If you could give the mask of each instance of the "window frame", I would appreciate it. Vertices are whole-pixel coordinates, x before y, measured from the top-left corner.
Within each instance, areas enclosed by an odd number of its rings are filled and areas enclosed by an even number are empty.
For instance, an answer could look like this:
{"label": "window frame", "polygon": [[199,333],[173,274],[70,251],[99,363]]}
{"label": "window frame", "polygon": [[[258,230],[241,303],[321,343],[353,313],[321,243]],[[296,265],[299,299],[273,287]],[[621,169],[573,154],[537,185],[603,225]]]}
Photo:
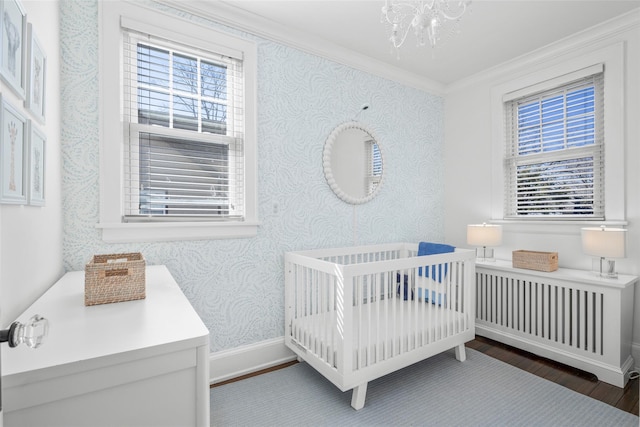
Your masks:
{"label": "window frame", "polygon": [[[503,103],[504,119],[506,124],[504,161],[506,189],[504,195],[504,218],[528,221],[533,220],[603,220],[604,212],[599,208],[605,204],[604,179],[601,178],[605,168],[603,157],[604,145],[604,110],[603,106],[604,90],[604,72],[602,64],[562,76],[547,83],[543,90],[524,90],[506,95]],[[517,190],[520,179],[519,170],[529,166],[584,161],[584,158],[592,158],[592,183],[590,187],[593,198],[593,213],[581,215],[574,212],[562,214],[559,207],[550,215],[520,213],[520,200]],[[569,135],[567,126],[573,117],[564,114],[569,102],[568,96],[593,87],[593,108],[585,117],[592,117],[594,129],[592,144],[572,146],[566,142]],[[557,139],[553,149],[545,149],[544,128],[550,126],[561,129],[562,137]],[[545,110],[543,104],[552,99],[556,101],[561,98],[562,113],[560,118],[556,115],[545,121]],[[539,116],[537,123],[526,122],[524,130],[520,126],[520,104],[527,106],[534,116]],[[521,153],[521,131],[528,135],[532,133],[539,136],[532,139],[536,144],[528,147],[530,151]],[[537,198],[553,197],[550,191],[533,191],[534,197],[522,200],[522,202],[532,202]],[[580,190],[577,183],[572,185],[571,190]],[[536,207],[546,208],[551,206],[544,204]],[[573,165],[567,165],[577,173]],[[563,142],[559,148],[557,142]]]}
{"label": "window frame", "polygon": [[[140,135],[147,134],[193,142],[199,141],[224,146],[228,147],[228,176],[236,176],[236,165],[244,159],[244,137],[241,144],[235,144],[237,125],[227,126],[227,131],[230,127],[232,134],[221,134],[189,130],[180,127],[157,125],[138,122],[138,81],[132,81],[124,90],[124,105],[129,105],[131,110],[128,119],[124,120],[125,135],[129,135],[124,145],[124,163],[125,175],[124,184],[127,184],[127,170],[133,171],[138,167],[130,161],[137,158],[140,145]],[[219,58],[204,57],[202,51],[176,44],[175,41],[165,41],[154,37],[152,40],[136,31],[126,27],[123,19],[123,37],[127,39],[126,43],[130,45],[128,68],[123,74],[125,82],[137,75],[138,50],[131,48],[141,43],[152,49],[166,50],[171,55],[187,55],[195,58],[199,61],[224,63],[227,68],[233,70],[227,77],[227,88],[235,88],[237,57],[242,55],[239,51],[232,59],[214,52],[210,56],[219,56]],[[134,196],[139,195],[138,174],[129,173],[128,192],[125,187],[124,222],[154,222],[187,221],[185,217],[166,215],[154,215],[148,216],[135,212]],[[238,205],[242,206],[240,216],[244,217],[244,181],[228,187],[230,206]],[[228,115],[227,123],[234,123],[236,97],[234,93],[225,97],[224,103],[227,107]],[[203,215],[191,218],[192,221],[233,221],[231,211],[228,216]],[[194,96],[199,106],[203,98],[212,102],[222,102],[218,99],[204,98],[199,92]],[[175,115],[168,121],[175,123]],[[170,86],[166,92],[174,92]],[[203,125],[199,121],[198,128]]]}
{"label": "window frame", "polygon": [[[257,195],[257,132],[256,128],[257,68],[257,48],[254,42],[225,33],[133,3],[115,2],[100,2],[99,36],[100,60],[100,218],[97,226],[102,232],[102,239],[107,242],[137,242],[239,238],[256,236],[259,225]],[[123,73],[121,68],[122,52],[122,42],[121,25],[149,34],[199,49],[224,54],[242,54],[245,77],[244,88],[245,104],[244,155],[245,181],[245,211],[244,220],[230,221],[211,220],[183,221],[125,222],[123,218],[124,210],[124,134],[129,129],[123,122],[122,91],[112,88],[121,88]]]}
{"label": "window frame", "polygon": [[[532,231],[543,230],[549,225],[568,226],[572,228],[594,223],[612,225],[626,224],[625,195],[625,183],[624,158],[625,135],[624,128],[624,42],[619,42],[540,70],[534,73],[524,75],[493,87],[491,91],[492,135],[491,222],[509,224],[527,225]],[[604,220],[600,219],[526,218],[505,218],[505,178],[504,155],[507,143],[504,108],[504,99],[510,94],[534,93],[547,86],[556,84],[562,77],[602,63],[605,69],[604,80],[604,173]]]}

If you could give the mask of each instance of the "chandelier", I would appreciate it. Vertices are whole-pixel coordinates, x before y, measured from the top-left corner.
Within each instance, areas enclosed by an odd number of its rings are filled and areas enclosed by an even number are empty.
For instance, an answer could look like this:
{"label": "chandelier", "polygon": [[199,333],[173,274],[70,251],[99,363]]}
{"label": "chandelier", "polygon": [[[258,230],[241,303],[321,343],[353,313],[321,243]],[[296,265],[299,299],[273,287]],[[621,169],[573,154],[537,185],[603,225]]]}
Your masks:
{"label": "chandelier", "polygon": [[444,39],[457,31],[457,25],[472,1],[426,0],[416,1],[404,0],[385,0],[385,4],[382,8],[382,21],[388,27],[389,39],[399,55],[398,49],[404,44],[408,34],[412,29],[415,34],[418,46],[425,46],[428,42],[433,48]]}

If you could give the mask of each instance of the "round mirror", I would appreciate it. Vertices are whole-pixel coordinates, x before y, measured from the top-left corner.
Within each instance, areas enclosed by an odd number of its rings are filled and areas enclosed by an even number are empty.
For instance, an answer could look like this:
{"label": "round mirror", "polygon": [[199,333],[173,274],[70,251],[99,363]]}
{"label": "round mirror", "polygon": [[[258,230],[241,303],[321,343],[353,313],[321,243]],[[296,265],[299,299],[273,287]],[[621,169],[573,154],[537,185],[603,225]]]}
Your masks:
{"label": "round mirror", "polygon": [[383,174],[383,160],[379,145],[372,132],[359,122],[347,122],[334,129],[325,143],[323,158],[324,173],[327,181],[334,193],[343,201],[353,204],[361,204],[369,201],[375,196],[381,185]]}

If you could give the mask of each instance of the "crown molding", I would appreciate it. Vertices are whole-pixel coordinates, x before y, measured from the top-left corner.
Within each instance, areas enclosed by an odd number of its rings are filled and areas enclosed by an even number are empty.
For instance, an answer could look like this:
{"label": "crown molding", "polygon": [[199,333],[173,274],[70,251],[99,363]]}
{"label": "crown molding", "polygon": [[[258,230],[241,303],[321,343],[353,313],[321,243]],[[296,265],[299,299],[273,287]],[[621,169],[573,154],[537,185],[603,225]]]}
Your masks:
{"label": "crown molding", "polygon": [[566,55],[574,53],[584,49],[592,49],[597,45],[604,42],[615,41],[615,38],[629,31],[640,27],[640,8],[639,8],[554,42],[548,45],[505,62],[478,73],[445,86],[445,94],[455,92],[488,81],[496,80],[505,75],[512,79],[515,74],[524,72],[528,73],[542,65],[561,59],[565,59]]}
{"label": "crown molding", "polygon": [[330,60],[337,63],[439,96],[445,95],[445,85],[433,80],[388,64],[301,31],[283,27],[275,22],[243,10],[227,1],[205,1],[157,0],[157,2],[185,12],[190,13],[247,33]]}

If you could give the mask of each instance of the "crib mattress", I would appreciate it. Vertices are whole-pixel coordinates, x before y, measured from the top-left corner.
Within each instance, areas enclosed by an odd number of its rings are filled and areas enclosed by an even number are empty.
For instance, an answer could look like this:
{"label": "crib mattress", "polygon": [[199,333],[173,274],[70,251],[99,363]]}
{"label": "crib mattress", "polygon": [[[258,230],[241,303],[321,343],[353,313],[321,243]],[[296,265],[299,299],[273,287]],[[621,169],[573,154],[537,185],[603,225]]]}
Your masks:
{"label": "crib mattress", "polygon": [[330,310],[299,317],[292,320],[292,338],[300,345],[327,363],[337,368],[343,358],[344,339],[350,336],[352,347],[352,358],[354,370],[370,365],[422,347],[439,340],[462,333],[468,329],[468,315],[439,304],[415,300],[403,300],[398,298],[386,299],[381,299],[353,307],[351,328],[347,326],[337,310]]}

